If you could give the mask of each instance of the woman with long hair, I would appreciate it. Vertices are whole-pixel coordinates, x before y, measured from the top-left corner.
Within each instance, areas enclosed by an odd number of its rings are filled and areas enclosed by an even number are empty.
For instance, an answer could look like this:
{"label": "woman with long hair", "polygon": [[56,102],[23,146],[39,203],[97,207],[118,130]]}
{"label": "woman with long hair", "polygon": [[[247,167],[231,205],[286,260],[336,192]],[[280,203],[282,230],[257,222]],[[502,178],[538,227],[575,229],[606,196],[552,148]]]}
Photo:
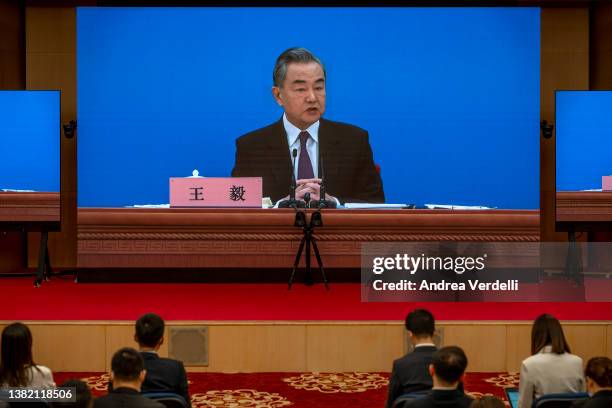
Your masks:
{"label": "woman with long hair", "polygon": [[531,356],[522,361],[519,388],[519,408],[530,408],[533,400],[543,395],[553,393],[567,393],[584,391],[585,383],[582,370],[583,362],[580,357],[571,354],[569,345],[565,337],[560,323],[553,315],[543,314],[534,321],[531,334]]}
{"label": "woman with long hair", "polygon": [[44,366],[36,365],[33,360],[32,355],[32,336],[28,327],[22,323],[14,323],[5,327],[1,334],[0,357],[0,387],[55,387],[51,370]]}

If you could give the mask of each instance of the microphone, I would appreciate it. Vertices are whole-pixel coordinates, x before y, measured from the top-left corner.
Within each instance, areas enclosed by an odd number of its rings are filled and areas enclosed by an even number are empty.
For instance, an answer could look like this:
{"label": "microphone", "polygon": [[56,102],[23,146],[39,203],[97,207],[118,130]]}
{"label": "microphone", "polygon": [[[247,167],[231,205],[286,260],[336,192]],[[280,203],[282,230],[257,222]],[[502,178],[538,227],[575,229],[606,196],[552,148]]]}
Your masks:
{"label": "microphone", "polygon": [[291,201],[295,201],[295,192],[297,187],[296,183],[297,185],[295,174],[295,162],[297,155],[297,150],[295,147],[292,151],[292,168],[291,179],[290,192],[290,196],[289,200]]}
{"label": "microphone", "polygon": [[297,155],[297,150],[295,147],[292,151],[292,166],[291,179],[289,199],[281,201],[278,206],[280,208],[305,208],[306,206],[305,202],[301,200],[296,200],[295,195],[296,190],[297,186],[297,183],[295,175],[295,162]]}
{"label": "microphone", "polygon": [[321,170],[321,174],[320,195],[319,200],[313,200],[310,204],[310,208],[336,208],[337,206],[335,200],[327,200],[325,197],[325,180],[324,173],[323,158],[319,151],[319,162]]}

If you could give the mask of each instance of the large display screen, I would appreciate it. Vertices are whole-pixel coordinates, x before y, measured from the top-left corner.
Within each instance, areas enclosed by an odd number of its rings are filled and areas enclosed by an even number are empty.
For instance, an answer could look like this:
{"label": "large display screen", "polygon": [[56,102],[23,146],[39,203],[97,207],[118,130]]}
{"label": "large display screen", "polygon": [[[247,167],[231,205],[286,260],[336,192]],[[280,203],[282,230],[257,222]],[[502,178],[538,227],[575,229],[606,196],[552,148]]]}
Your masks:
{"label": "large display screen", "polygon": [[0,150],[2,158],[0,162],[0,190],[23,190],[39,192],[60,192],[60,91],[0,91]]}
{"label": "large display screen", "polygon": [[280,120],[283,111],[272,98],[272,73],[276,58],[290,46],[306,47],[321,59],[326,69],[327,119],[348,123],[367,130],[375,162],[379,165],[387,203],[470,205],[518,209],[539,209],[540,9],[534,8],[77,8],[78,114],[78,206],[120,206],[168,203],[169,177],[190,176],[195,168],[204,176],[228,177],[234,165],[237,137]]}
{"label": "large display screen", "polygon": [[556,91],[556,185],[557,191],[594,191],[602,189],[602,176],[612,176],[612,91]]}

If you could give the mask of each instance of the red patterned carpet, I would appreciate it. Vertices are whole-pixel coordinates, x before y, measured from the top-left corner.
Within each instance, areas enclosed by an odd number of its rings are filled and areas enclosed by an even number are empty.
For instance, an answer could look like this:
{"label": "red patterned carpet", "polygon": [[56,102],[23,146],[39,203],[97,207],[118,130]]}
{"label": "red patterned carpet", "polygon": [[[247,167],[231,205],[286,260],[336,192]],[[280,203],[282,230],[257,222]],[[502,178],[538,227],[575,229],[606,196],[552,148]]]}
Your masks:
{"label": "red patterned carpet", "polygon": [[[207,407],[228,408],[248,407],[271,408],[290,406],[297,408],[325,408],[362,407],[367,408],[384,407],[387,394],[388,374],[378,373],[259,373],[247,374],[189,373],[188,377],[193,408]],[[493,395],[505,399],[504,387],[518,386],[518,374],[500,373],[467,373],[465,384],[466,392],[477,397],[484,395]],[[59,384],[69,378],[80,378],[88,383],[96,396],[106,394],[108,375],[97,373],[55,373],[55,380]]]}
{"label": "red patterned carpet", "polygon": [[144,313],[154,311],[162,315],[167,321],[178,320],[320,320],[335,321],[364,320],[403,321],[408,310],[418,306],[429,308],[439,320],[532,320],[542,313],[553,313],[561,320],[612,320],[612,303],[580,303],[576,302],[556,303],[498,303],[488,302],[484,308],[482,303],[425,303],[407,302],[401,303],[361,302],[360,284],[333,284],[328,292],[321,284],[310,287],[298,284],[289,292],[285,284],[127,284],[123,283],[101,284],[76,284],[71,280],[56,278],[39,288],[33,288],[32,278],[0,279],[0,320],[10,321],[21,320],[47,320],[51,321],[72,320],[134,320]]}

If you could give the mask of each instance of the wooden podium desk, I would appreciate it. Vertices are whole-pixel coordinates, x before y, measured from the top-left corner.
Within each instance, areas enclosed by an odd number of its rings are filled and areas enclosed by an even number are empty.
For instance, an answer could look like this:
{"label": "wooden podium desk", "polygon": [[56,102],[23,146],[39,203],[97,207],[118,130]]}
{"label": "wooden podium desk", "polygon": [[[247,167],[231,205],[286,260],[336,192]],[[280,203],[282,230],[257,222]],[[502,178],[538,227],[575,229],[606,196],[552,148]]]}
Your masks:
{"label": "wooden podium desk", "polygon": [[35,192],[27,193],[5,192],[0,192],[0,230],[18,230],[39,231],[43,230],[50,231],[58,231],[60,228],[60,192]]}
{"label": "wooden podium desk", "polygon": [[566,192],[556,192],[556,218],[557,230],[564,231],[612,231],[612,191],[598,192],[582,192],[566,191]]}
{"label": "wooden podium desk", "polygon": [[[146,209],[123,208],[78,208],[78,268],[286,268],[292,265],[303,232],[294,226],[295,213],[293,209]],[[539,211],[509,210],[467,211],[441,210],[322,210],[323,226],[316,228],[315,235],[326,268],[360,268],[361,243],[367,242],[422,241],[474,241],[539,242]]]}
{"label": "wooden podium desk", "polygon": [[22,252],[23,265],[27,267],[28,252],[27,243],[27,232],[34,231],[41,231],[41,237],[38,262],[37,276],[34,285],[39,286],[42,281],[51,271],[50,257],[48,251],[48,232],[61,230],[61,205],[59,192],[0,192],[0,231],[21,231],[23,254]]}

